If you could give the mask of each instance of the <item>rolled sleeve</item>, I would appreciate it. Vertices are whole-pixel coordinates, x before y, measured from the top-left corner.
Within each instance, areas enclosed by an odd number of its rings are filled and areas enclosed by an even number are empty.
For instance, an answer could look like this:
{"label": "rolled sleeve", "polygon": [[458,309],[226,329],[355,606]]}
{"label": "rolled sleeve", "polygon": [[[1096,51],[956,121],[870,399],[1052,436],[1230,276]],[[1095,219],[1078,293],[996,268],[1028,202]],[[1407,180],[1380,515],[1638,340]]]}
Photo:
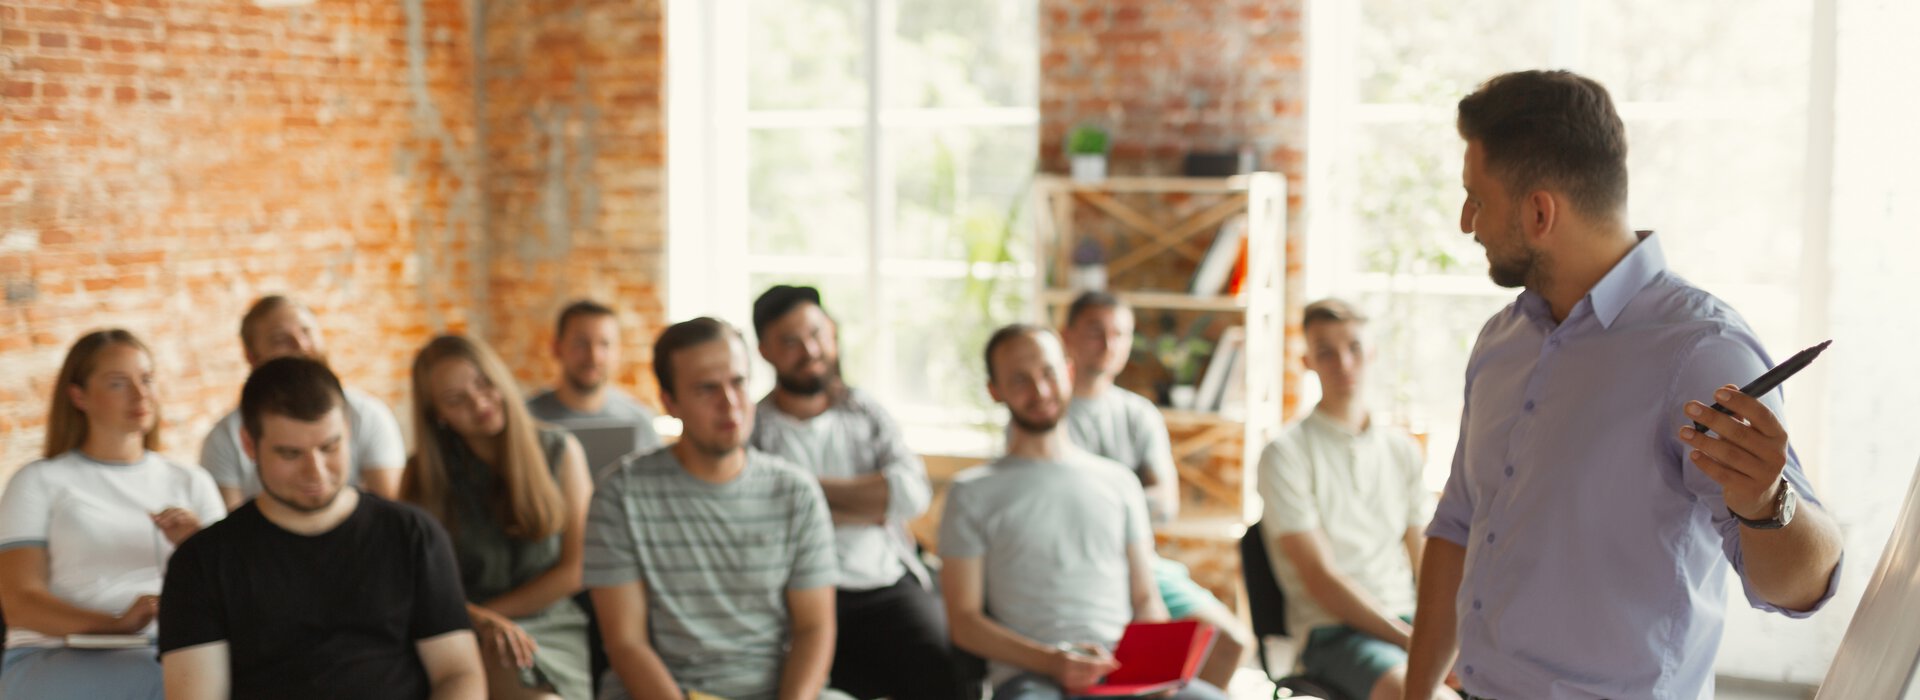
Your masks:
{"label": "rolled sleeve", "polygon": [[888,499],[885,516],[888,522],[903,522],[911,520],[926,512],[932,500],[932,491],[923,460],[908,447],[896,422],[884,410],[872,405],[862,405],[872,424],[872,440],[878,451],[877,459],[878,469],[888,487]]}
{"label": "rolled sleeve", "polygon": [[[1468,546],[1473,507],[1465,470],[1465,457],[1467,450],[1467,428],[1470,424],[1466,401],[1463,401],[1460,433],[1447,482],[1435,507],[1434,514],[1425,531],[1427,537],[1445,540],[1464,548]],[[1467,384],[1471,386],[1473,378],[1469,377]]]}
{"label": "rolled sleeve", "polygon": [[[1674,416],[1664,435],[1673,466],[1681,471],[1681,482],[1708,512],[1712,526],[1721,538],[1722,551],[1741,581],[1744,594],[1753,608],[1797,619],[1808,617],[1825,606],[1836,593],[1845,554],[1837,561],[1822,597],[1806,611],[1787,610],[1762,598],[1747,576],[1738,522],[1726,506],[1721,486],[1686,458],[1692,448],[1678,438],[1678,427],[1692,423],[1683,413],[1685,403],[1693,399],[1711,404],[1713,393],[1725,384],[1742,385],[1774,366],[1757,339],[1743,329],[1723,326],[1699,339],[1678,374],[1668,404]],[[1805,504],[1822,505],[1803,472],[1796,450],[1790,444],[1783,473]],[[1784,387],[1758,398],[1762,403],[1785,423]]]}

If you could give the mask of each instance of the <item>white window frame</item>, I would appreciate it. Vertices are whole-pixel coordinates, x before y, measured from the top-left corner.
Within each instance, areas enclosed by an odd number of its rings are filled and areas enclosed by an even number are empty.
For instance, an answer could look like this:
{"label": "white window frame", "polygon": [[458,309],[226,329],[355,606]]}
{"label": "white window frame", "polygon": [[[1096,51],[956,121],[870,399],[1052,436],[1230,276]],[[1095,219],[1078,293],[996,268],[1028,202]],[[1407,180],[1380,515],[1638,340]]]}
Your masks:
{"label": "white window frame", "polygon": [[[891,398],[890,387],[869,380],[894,376],[895,344],[884,289],[900,280],[954,280],[994,276],[1020,285],[1033,277],[1032,264],[994,264],[949,260],[888,259],[888,242],[895,236],[894,206],[897,183],[892,164],[894,128],[915,127],[1039,126],[1039,107],[888,108],[887,50],[895,33],[898,0],[866,0],[863,40],[866,53],[866,103],[863,109],[750,109],[747,91],[749,47],[741,21],[755,0],[666,0],[668,229],[669,264],[666,309],[670,320],[714,315],[750,332],[751,278],[755,273],[857,276],[871,293],[835,305],[860,304],[866,323],[855,331],[869,350],[868,366],[847,368],[849,382],[866,383],[884,400]],[[862,128],[864,137],[867,225],[864,255],[844,256],[752,254],[749,247],[748,136],[753,131],[815,128]],[[957,409],[949,411],[901,406],[894,400],[889,406],[901,420],[909,441],[933,451],[978,453],[982,448],[939,426],[977,425],[998,420],[991,412]],[[771,385],[770,376],[756,376],[756,390]]]}

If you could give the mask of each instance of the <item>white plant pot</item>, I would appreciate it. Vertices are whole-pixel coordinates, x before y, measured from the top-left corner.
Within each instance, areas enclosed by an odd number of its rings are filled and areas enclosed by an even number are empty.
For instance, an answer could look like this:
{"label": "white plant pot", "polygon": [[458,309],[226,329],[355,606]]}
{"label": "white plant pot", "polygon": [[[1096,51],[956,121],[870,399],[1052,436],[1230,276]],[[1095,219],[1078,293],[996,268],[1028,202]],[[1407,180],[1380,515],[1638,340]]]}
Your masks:
{"label": "white plant pot", "polygon": [[1170,388],[1169,395],[1169,400],[1173,408],[1180,410],[1191,410],[1195,402],[1197,390],[1195,385],[1175,385]]}
{"label": "white plant pot", "polygon": [[1096,183],[1106,179],[1107,165],[1107,157],[1103,154],[1076,154],[1071,156],[1071,170],[1073,181],[1085,183]]}
{"label": "white plant pot", "polygon": [[1107,268],[1101,264],[1093,265],[1078,265],[1073,268],[1072,275],[1072,287],[1077,290],[1092,291],[1105,291],[1107,286]]}

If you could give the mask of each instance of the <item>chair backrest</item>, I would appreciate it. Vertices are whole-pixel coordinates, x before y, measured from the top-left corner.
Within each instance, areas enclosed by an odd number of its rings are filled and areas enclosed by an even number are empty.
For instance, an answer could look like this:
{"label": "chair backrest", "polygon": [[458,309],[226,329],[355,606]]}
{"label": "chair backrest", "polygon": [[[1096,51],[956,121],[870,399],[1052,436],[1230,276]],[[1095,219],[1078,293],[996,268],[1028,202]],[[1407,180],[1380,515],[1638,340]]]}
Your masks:
{"label": "chair backrest", "polygon": [[1261,523],[1257,522],[1248,527],[1239,544],[1242,563],[1243,582],[1247,591],[1253,632],[1258,640],[1273,636],[1288,636],[1285,594],[1276,580],[1266,546]]}

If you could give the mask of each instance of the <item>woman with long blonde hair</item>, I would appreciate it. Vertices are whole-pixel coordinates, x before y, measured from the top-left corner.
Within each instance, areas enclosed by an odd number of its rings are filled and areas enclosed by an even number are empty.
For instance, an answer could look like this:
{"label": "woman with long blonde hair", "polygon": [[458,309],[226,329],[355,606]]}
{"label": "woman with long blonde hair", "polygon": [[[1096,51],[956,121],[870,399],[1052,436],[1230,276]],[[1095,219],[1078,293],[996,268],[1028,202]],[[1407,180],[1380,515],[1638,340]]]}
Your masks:
{"label": "woman with long blonde hair", "polygon": [[[153,644],[154,622],[166,559],[181,542],[226,512],[212,478],[201,468],[177,464],[159,455],[160,413],[152,352],[126,330],[110,329],[86,334],[71,347],[53,386],[42,459],[25,466],[12,478],[0,500],[0,602],[10,626],[0,667],[0,698],[162,698],[162,676]],[[71,635],[122,635],[111,650],[77,648]]]}
{"label": "woman with long blonde hair", "polygon": [[591,695],[586,615],[571,599],[580,590],[586,513],[592,488],[581,447],[567,431],[533,422],[512,377],[495,354],[482,343],[455,335],[437,336],[419,351],[412,365],[413,418],[418,446],[402,477],[401,497],[422,507],[444,525],[451,535],[474,625],[487,664],[491,698],[553,698],[584,700]]}

